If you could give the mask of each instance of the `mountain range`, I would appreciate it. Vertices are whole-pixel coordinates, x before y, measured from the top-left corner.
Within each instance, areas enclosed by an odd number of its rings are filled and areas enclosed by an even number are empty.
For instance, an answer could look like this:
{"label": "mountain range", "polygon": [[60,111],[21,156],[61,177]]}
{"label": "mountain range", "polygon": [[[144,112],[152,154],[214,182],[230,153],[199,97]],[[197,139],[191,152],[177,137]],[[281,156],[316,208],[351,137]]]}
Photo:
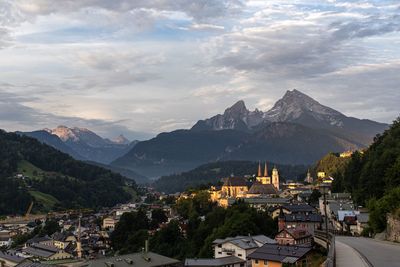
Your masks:
{"label": "mountain range", "polygon": [[257,109],[253,111],[248,110],[244,102],[240,100],[223,113],[204,120],[199,120],[190,130],[178,130],[167,133],[162,133],[152,139],[140,142],[127,153],[111,163],[112,166],[133,170],[149,177],[155,177],[172,173],[178,173],[195,167],[208,162],[228,160],[266,160],[284,164],[312,164],[326,154],[330,152],[338,152],[349,150],[363,149],[371,143],[375,135],[384,131],[389,125],[373,121],[349,117],[333,109],[323,105],[298,90],[294,89],[286,92],[284,96],[269,110],[265,112]]}
{"label": "mountain range", "polygon": [[119,157],[121,157],[136,145],[138,141],[131,142],[122,135],[119,136],[112,140],[101,137],[95,133],[85,128],[81,128],[77,127],[69,128],[65,126],[59,126],[54,129],[46,129],[30,132],[18,132],[20,133],[37,139],[44,143],[54,147],[59,150],[72,156],[76,159],[83,160],[92,161],[104,164],[108,164]]}

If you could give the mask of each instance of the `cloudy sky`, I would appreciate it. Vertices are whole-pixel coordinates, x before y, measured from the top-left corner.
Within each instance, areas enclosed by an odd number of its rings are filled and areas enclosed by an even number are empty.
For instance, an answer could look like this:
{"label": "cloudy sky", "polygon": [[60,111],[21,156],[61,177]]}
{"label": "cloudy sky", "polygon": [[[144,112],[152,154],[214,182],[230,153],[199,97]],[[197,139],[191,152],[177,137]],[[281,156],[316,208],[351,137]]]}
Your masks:
{"label": "cloudy sky", "polygon": [[249,109],[269,109],[287,90],[296,88],[321,102],[350,116],[373,119],[382,122],[390,122],[400,114],[400,4],[398,0],[353,1],[327,0],[88,0],[0,0],[0,127],[9,131],[38,129],[60,125],[87,127],[108,138],[121,133],[131,138],[144,138],[146,133],[155,133],[189,127],[198,120],[220,113],[239,99],[244,99]]}

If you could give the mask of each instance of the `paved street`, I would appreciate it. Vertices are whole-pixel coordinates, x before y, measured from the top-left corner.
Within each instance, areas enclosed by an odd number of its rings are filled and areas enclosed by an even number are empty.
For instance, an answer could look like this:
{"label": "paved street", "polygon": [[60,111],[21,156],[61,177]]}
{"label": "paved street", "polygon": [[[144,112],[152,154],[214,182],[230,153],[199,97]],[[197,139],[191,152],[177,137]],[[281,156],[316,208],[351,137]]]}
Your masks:
{"label": "paved street", "polygon": [[[375,267],[381,267],[379,266],[390,267],[400,267],[400,245],[394,244],[387,242],[377,241],[372,239],[351,237],[336,236],[336,250],[337,266],[340,267],[350,266],[354,267],[359,266],[365,266],[366,262],[364,262],[359,258],[359,254],[366,259],[369,264]],[[351,246],[350,247],[355,249],[356,251],[352,250],[345,245]]]}

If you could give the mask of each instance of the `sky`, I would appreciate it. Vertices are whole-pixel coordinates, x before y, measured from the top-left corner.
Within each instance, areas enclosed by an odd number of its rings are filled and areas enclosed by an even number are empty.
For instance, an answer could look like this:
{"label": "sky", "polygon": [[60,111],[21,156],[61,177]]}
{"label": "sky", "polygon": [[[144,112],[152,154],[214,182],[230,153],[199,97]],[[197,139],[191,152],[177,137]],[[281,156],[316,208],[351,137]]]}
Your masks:
{"label": "sky", "polygon": [[145,139],[161,132],[190,127],[198,120],[207,118],[222,112],[238,100],[244,100],[249,109],[268,110],[287,91],[295,88],[322,103],[350,116],[391,123],[400,113],[400,2],[383,0],[368,1],[312,0],[67,0],[0,0],[0,128],[9,131],[26,131],[55,127],[59,125],[86,127],[105,137],[112,137],[122,134],[131,139]]}

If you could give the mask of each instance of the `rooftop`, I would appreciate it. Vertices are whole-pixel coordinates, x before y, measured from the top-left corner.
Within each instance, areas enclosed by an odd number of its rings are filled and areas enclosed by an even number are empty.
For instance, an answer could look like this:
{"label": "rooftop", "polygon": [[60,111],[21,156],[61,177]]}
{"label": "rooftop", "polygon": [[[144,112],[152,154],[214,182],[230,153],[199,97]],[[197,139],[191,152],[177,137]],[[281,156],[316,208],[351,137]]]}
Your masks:
{"label": "rooftop", "polygon": [[276,241],[264,235],[259,235],[255,236],[242,236],[230,237],[223,239],[217,239],[213,241],[213,245],[223,244],[228,242],[233,244],[243,249],[247,249],[256,248],[260,246],[259,244],[264,245],[262,244],[270,243],[275,245]]}
{"label": "rooftop", "polygon": [[253,259],[265,260],[286,263],[293,263],[300,259],[312,250],[312,247],[292,246],[283,246],[275,244],[265,244],[249,255],[248,258]]}
{"label": "rooftop", "polygon": [[95,260],[89,261],[83,266],[96,267],[127,267],[135,266],[146,267],[153,267],[179,264],[178,260],[166,257],[152,252],[148,252],[145,257],[143,253],[138,253],[122,255]]}
{"label": "rooftop", "polygon": [[284,215],[286,223],[287,222],[322,222],[322,216],[319,214],[307,214],[309,215],[303,214],[286,214]]}
{"label": "rooftop", "polygon": [[254,182],[247,193],[250,194],[258,194],[267,195],[278,194],[278,192],[274,185],[270,184],[263,184],[258,182]]}
{"label": "rooftop", "polygon": [[16,263],[20,263],[26,259],[22,257],[20,257],[18,256],[13,253],[8,252],[4,252],[0,251],[0,259],[4,259],[8,261],[10,261]]}
{"label": "rooftop", "polygon": [[224,266],[239,263],[245,262],[245,260],[243,260],[237,257],[233,256],[227,256],[229,257],[225,257],[214,259],[213,258],[207,259],[186,259],[185,262],[185,266],[190,266],[194,267],[207,266],[211,267],[220,266]]}
{"label": "rooftop", "polygon": [[239,177],[227,177],[229,178],[224,178],[224,182],[223,186],[247,186],[247,182],[246,179]]}

